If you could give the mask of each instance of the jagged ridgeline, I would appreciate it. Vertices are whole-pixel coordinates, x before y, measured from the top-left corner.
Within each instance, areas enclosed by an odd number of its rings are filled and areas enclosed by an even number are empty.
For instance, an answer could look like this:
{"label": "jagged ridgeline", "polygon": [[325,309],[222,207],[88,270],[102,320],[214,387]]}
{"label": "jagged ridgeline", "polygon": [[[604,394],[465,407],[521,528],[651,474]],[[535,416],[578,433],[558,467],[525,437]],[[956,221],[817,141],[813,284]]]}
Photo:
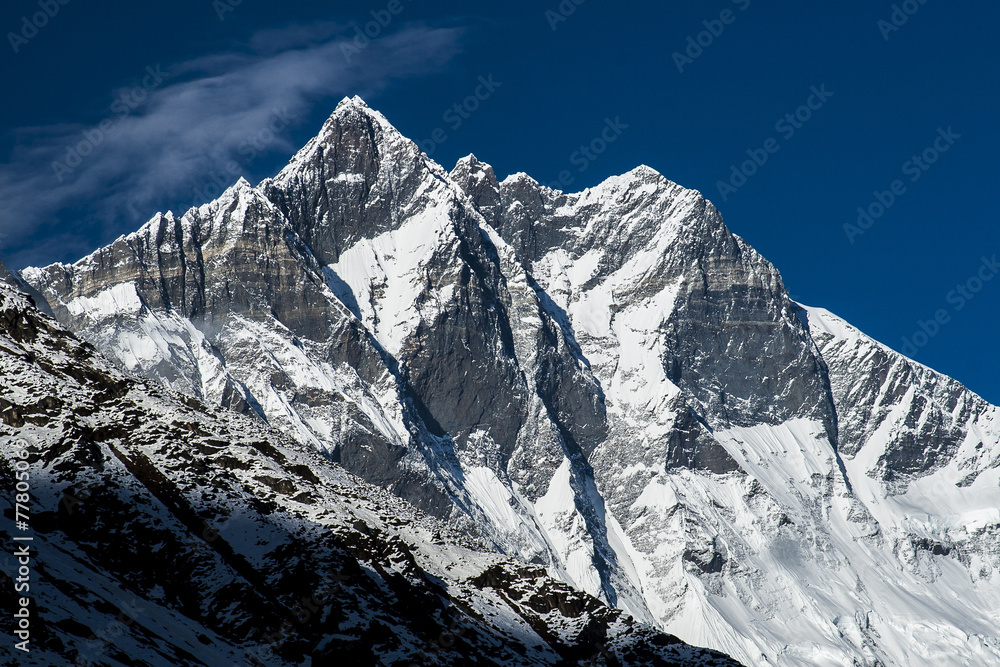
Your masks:
{"label": "jagged ridgeline", "polygon": [[128,372],[263,423],[484,544],[690,643],[718,649],[748,664],[929,665],[949,661],[983,664],[1000,660],[1000,509],[1000,425],[998,410],[959,384],[880,345],[829,312],[792,302],[776,269],[730,230],[706,199],[644,166],[576,194],[551,190],[522,173],[499,180],[490,166],[469,155],[447,173],[358,98],[344,100],[315,137],[275,176],[254,187],[242,179],[216,200],[178,215],[167,213],[74,264],[25,269],[20,274],[60,322]]}

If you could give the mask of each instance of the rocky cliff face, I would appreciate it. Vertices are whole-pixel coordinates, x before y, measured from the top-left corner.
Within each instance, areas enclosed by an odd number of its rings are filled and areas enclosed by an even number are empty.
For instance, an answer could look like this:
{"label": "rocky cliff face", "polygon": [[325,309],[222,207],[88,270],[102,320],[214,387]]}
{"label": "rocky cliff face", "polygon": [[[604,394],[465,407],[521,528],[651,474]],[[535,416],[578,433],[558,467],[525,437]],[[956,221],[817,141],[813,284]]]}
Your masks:
{"label": "rocky cliff face", "polygon": [[[241,180],[218,200],[179,217],[159,214],[135,233],[122,237],[76,266],[52,266],[31,274],[33,283],[44,284],[55,315],[103,350],[112,350],[126,370],[163,381],[168,386],[210,402],[255,415],[326,451],[335,449],[327,434],[338,432],[335,459],[379,484],[398,483],[396,491],[410,498],[426,479],[405,480],[397,468],[406,468],[407,415],[397,390],[397,379],[378,344],[331,291],[323,268],[273,204]],[[436,505],[434,485],[418,492],[427,509]]]}
{"label": "rocky cliff face", "polygon": [[[839,408],[841,449],[854,457],[880,435],[884,434],[884,450],[879,455],[875,472],[883,480],[904,492],[908,482],[931,473],[952,461],[964,441],[970,436],[975,438],[978,424],[989,421],[996,409],[955,381],[900,355],[868,338],[842,320],[825,311],[815,310],[803,312],[803,319],[812,326],[815,339],[829,365],[833,396]],[[973,465],[963,485],[971,484],[983,468]]]}
{"label": "rocky cliff face", "polygon": [[[804,325],[798,320],[776,269],[743,241],[729,232],[714,206],[697,193],[675,185],[645,166],[582,193],[567,194],[546,189],[522,174],[498,183],[492,169],[470,156],[457,165],[451,177],[466,188],[482,215],[514,249],[542,286],[567,312],[588,309],[588,318],[598,317],[612,329],[616,319],[659,296],[658,345],[662,345],[660,361],[669,380],[687,395],[702,416],[718,425],[777,424],[797,416],[823,420],[832,439],[836,438],[835,420],[822,360]],[[592,344],[591,357],[609,338],[582,321],[574,323],[574,331],[585,348]],[[767,350],[766,365],[757,353]]]}
{"label": "rocky cliff face", "polygon": [[470,155],[448,173],[357,98],[346,100],[283,171],[254,188],[241,181],[218,200],[177,217],[167,213],[80,262],[21,272],[64,323],[126,368],[214,404],[230,406],[286,431],[291,437],[489,544],[646,621],[754,664],[933,664],[941,654],[968,661],[1000,659],[1000,619],[992,614],[1000,560],[1000,425],[997,410],[952,381],[885,349],[829,314],[792,303],[775,268],[726,227],[712,203],[643,166],[578,194],[550,190],[521,173],[500,181],[491,167]]}
{"label": "rocky cliff face", "polygon": [[[126,376],[0,281],[0,477],[5,488],[14,488],[16,462],[27,460],[31,489],[29,545],[33,577],[29,574],[31,627],[28,654],[4,642],[0,662],[21,665],[248,665],[411,664],[576,665],[588,660],[608,664],[719,666],[737,664],[717,653],[688,646],[546,576],[545,570],[476,550],[482,548],[379,488],[366,485],[326,459],[253,420]],[[0,575],[5,609],[16,609],[13,577],[23,577],[6,561]],[[0,499],[5,517],[14,514],[11,495]]]}

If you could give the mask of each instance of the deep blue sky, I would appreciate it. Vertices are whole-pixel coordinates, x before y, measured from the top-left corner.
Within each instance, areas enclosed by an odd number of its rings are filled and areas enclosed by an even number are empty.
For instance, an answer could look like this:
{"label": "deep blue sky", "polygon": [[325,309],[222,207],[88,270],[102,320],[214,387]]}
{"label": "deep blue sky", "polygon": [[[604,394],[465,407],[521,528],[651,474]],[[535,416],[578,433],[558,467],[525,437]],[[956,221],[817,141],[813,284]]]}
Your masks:
{"label": "deep blue sky", "polygon": [[[339,44],[390,2],[242,1],[220,21],[212,0],[151,3],[71,0],[25,43],[0,42],[0,74],[7,101],[0,109],[0,254],[13,267],[71,260],[139,226],[158,209],[184,210],[211,181],[213,172],[234,181],[223,167],[229,159],[253,184],[276,171],[316,130],[343,95],[359,93],[413,140],[425,140],[440,126],[449,137],[432,155],[447,168],[469,151],[494,165],[499,176],[522,170],[545,183],[572,169],[576,191],[643,163],[715,200],[729,225],[778,266],[794,299],[831,309],[896,350],[941,308],[949,321],[910,356],[959,379],[995,403],[1000,402],[1000,356],[997,351],[1000,274],[968,300],[947,293],[977,275],[983,257],[1000,253],[996,206],[1000,130],[997,121],[1000,6],[992,2],[950,3],[928,0],[886,41],[877,21],[891,19],[893,2],[770,2],[752,0],[675,3],[583,1],[554,31],[544,11],[558,11],[559,2],[458,3],[400,0],[402,10],[370,45],[347,61]],[[898,178],[907,189],[874,225],[850,243],[844,227]],[[716,184],[771,137],[779,148],[740,189],[723,200]],[[60,182],[51,164],[106,119],[113,121],[105,140]],[[728,8],[732,22],[680,73],[672,55]],[[606,118],[618,118],[628,129],[581,173],[571,154],[600,134]],[[949,127],[961,137],[914,183],[902,168]],[[442,114],[476,90],[479,75],[502,84],[454,131]],[[824,86],[834,95],[789,137],[775,122],[808,101],[811,86]],[[2,33],[22,31],[21,17],[40,11],[36,0],[9,0],[0,11]],[[154,89],[123,119],[114,102],[158,66],[169,77],[145,79]],[[251,150],[246,142],[271,122],[278,108],[277,138]]]}

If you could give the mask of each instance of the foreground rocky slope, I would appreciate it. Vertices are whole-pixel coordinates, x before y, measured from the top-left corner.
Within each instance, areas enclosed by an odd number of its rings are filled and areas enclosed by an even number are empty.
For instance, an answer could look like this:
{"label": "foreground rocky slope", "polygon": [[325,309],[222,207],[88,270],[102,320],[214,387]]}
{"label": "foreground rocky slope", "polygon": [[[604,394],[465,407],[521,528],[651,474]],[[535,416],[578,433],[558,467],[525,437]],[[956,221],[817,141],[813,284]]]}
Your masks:
{"label": "foreground rocky slope", "polygon": [[[690,647],[548,577],[543,569],[478,551],[478,545],[384,491],[362,483],[335,464],[247,418],[137,381],[111,368],[90,345],[78,341],[0,279],[0,441],[0,475],[5,489],[13,489],[15,453],[26,448],[31,476],[30,532],[33,560],[31,653],[20,654],[6,641],[0,653],[3,665],[301,665],[520,664],[728,665],[737,664],[718,654]],[[10,561],[0,575],[4,610],[16,609]],[[12,498],[6,493],[0,503],[6,521],[13,520]]]}
{"label": "foreground rocky slope", "polygon": [[720,649],[750,664],[916,665],[955,660],[976,664],[1000,660],[1000,490],[998,410],[956,383],[889,351],[826,312],[792,303],[776,269],[726,227],[712,203],[644,166],[577,194],[554,191],[519,173],[499,182],[491,167],[470,156],[448,173],[357,98],[344,100],[319,132],[278,175],[254,188],[241,180],[218,199],[178,217],[169,212],[75,264],[24,270],[21,277],[42,295],[60,321],[130,371],[267,422],[498,551],[544,567],[558,579],[692,642]]}

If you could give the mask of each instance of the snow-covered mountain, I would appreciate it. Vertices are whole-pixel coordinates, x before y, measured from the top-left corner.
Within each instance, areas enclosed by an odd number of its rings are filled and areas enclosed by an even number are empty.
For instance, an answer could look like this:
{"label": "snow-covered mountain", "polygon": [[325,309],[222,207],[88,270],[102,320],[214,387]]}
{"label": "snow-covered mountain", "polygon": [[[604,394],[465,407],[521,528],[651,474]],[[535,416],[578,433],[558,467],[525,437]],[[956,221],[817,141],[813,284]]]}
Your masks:
{"label": "snow-covered mountain", "polygon": [[[493,553],[381,489],[366,484],[318,454],[254,420],[126,376],[36,308],[0,274],[0,476],[4,489],[14,489],[22,448],[27,452],[30,530],[17,534],[30,537],[31,571],[25,576],[8,556],[0,573],[0,597],[8,614],[19,608],[13,580],[29,583],[31,626],[25,654],[6,641],[0,649],[0,665],[222,666],[475,664],[492,665],[663,664],[704,667],[736,665],[725,656],[687,645],[547,576],[544,569]],[[6,518],[14,515],[13,494],[3,494],[0,505]]]}
{"label": "snow-covered mountain", "polygon": [[358,98],[344,100],[319,132],[278,175],[255,188],[241,180],[215,201],[177,216],[168,212],[74,264],[25,269],[20,277],[42,296],[58,320],[128,370],[203,400],[249,414],[504,554],[545,568],[551,576],[697,645],[719,649],[748,664],[899,665],[996,663],[1000,653],[1000,412],[960,385],[880,345],[830,313],[792,303],[776,269],[726,226],[712,203],[643,166],[580,193],[556,192],[519,173],[499,182],[492,168],[469,155],[448,174]]}

